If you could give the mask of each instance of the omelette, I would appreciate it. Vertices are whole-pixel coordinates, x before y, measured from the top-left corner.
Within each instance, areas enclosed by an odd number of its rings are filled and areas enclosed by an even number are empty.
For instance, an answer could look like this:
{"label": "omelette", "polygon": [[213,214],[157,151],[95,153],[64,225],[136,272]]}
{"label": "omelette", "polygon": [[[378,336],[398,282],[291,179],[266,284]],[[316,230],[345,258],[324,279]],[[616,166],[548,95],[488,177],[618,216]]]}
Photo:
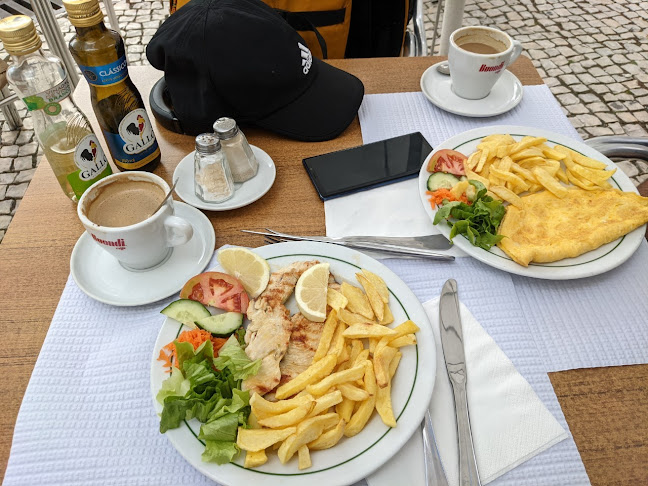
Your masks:
{"label": "omelette", "polygon": [[586,191],[579,188],[570,188],[564,198],[558,198],[549,191],[545,191],[522,197],[523,209],[510,205],[497,233],[505,236],[497,245],[518,264],[526,266],[531,262],[545,263],[578,256],[615,240],[648,222],[648,199],[634,193],[624,192],[615,189]]}

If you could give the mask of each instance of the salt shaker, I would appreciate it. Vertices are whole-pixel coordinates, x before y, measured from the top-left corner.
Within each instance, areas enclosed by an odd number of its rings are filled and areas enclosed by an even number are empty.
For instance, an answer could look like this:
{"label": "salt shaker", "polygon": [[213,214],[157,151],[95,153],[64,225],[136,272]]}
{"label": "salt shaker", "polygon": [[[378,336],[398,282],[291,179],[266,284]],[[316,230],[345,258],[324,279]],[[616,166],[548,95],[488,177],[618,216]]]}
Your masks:
{"label": "salt shaker", "polygon": [[254,154],[245,136],[238,127],[234,119],[223,117],[217,120],[213,125],[214,131],[221,141],[222,147],[225,153],[230,166],[234,182],[244,182],[250,179],[256,175],[258,171],[258,163]]}
{"label": "salt shaker", "polygon": [[195,143],[194,170],[194,181],[195,193],[197,197],[206,202],[213,203],[219,203],[230,199],[233,195],[235,190],[231,172],[226,156],[222,150],[220,140],[213,134],[205,133],[197,136]]}

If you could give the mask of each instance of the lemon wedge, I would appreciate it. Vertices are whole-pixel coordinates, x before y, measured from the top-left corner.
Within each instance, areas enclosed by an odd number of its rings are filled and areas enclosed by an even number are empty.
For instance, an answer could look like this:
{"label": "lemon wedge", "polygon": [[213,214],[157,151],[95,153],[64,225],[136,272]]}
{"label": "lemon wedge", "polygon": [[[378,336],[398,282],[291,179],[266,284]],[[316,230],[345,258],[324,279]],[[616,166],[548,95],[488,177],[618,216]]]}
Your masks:
{"label": "lemon wedge", "polygon": [[327,295],[329,275],[329,263],[320,263],[311,267],[302,274],[297,282],[295,290],[295,296],[298,307],[301,313],[308,319],[314,322],[324,322],[326,318]]}
{"label": "lemon wedge", "polygon": [[237,278],[241,283],[250,297],[255,298],[259,296],[265,289],[268,283],[270,276],[270,267],[266,260],[255,253],[247,249],[239,247],[233,247],[219,250],[217,257],[220,264],[227,273]]}

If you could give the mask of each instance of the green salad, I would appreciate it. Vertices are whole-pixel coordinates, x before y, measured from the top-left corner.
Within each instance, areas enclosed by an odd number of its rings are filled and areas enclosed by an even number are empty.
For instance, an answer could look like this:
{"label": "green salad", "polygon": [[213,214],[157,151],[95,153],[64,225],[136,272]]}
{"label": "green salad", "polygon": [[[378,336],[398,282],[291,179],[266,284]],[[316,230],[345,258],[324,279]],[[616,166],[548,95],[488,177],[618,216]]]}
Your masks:
{"label": "green salad", "polygon": [[214,358],[213,344],[208,339],[195,350],[191,343],[174,341],[178,360],[171,369],[171,376],[164,381],[156,398],[163,406],[160,423],[160,433],[179,427],[183,421],[195,418],[202,423],[198,437],[205,443],[205,450],[202,455],[203,461],[224,464],[233,460],[239,452],[236,442],[238,426],[247,427],[247,421],[250,413],[249,392],[240,390],[242,380],[257,373],[261,364],[261,360],[251,361],[234,333],[219,350],[218,357]]}
{"label": "green salad", "polygon": [[497,234],[497,230],[506,212],[503,203],[487,195],[487,189],[481,182],[474,180],[468,180],[470,184],[475,187],[476,194],[471,205],[458,201],[445,201],[438,210],[432,223],[436,225],[445,219],[452,228],[449,236],[450,242],[458,234],[464,235],[473,245],[488,250],[499,242],[504,237]]}

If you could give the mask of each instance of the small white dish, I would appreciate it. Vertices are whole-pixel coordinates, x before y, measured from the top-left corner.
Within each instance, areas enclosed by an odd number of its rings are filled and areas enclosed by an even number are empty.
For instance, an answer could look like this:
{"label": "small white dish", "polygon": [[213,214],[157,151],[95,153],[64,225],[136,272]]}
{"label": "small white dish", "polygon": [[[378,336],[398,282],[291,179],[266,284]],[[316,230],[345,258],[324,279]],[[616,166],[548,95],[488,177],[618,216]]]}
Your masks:
{"label": "small white dish", "polygon": [[194,189],[194,151],[183,158],[174,171],[173,180],[178,182],[175,191],[181,199],[191,206],[212,211],[223,211],[235,209],[248,205],[259,199],[269,191],[273,184],[276,176],[276,169],[272,158],[263,150],[255,146],[250,145],[259,165],[259,170],[253,178],[243,183],[235,183],[235,192],[232,198],[221,203],[208,203],[196,196]]}
{"label": "small white dish", "polygon": [[431,103],[447,112],[468,117],[488,117],[498,115],[506,112],[518,105],[523,96],[523,86],[517,77],[506,69],[500,78],[493,87],[489,95],[482,99],[476,100],[471,100],[459,97],[451,88],[451,76],[442,74],[437,71],[437,66],[442,63],[437,63],[426,70],[421,77],[420,84],[422,92]]}
{"label": "small white dish", "polygon": [[215,244],[215,234],[212,224],[202,212],[186,204],[174,201],[175,214],[191,223],[194,229],[194,234],[187,244],[175,247],[167,260],[153,269],[138,272],[125,270],[116,259],[98,246],[85,231],[78,240],[72,252],[70,263],[71,275],[81,290],[90,297],[98,301],[115,306],[138,306],[158,301],[179,291],[190,278],[204,270],[213,255]]}

